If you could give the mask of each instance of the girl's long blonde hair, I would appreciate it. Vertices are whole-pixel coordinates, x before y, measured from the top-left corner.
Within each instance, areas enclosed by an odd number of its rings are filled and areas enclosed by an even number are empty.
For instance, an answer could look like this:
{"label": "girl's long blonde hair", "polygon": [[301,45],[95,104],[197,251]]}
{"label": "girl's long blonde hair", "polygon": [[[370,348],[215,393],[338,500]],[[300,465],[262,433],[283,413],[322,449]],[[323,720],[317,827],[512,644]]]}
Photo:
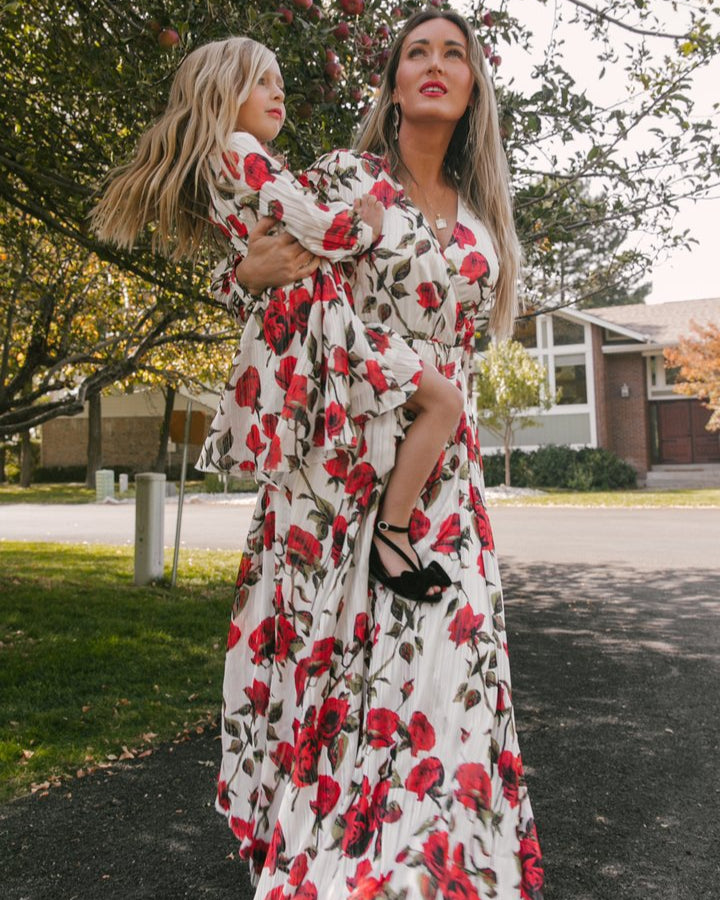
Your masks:
{"label": "girl's long blonde hair", "polygon": [[209,186],[213,181],[212,163],[228,146],[240,109],[261,76],[274,61],[274,54],[263,45],[247,37],[235,37],[209,43],[194,50],[183,60],[174,77],[166,110],[140,139],[135,156],[129,163],[111,172],[106,190],[91,214],[93,227],[100,238],[129,249],[147,223],[156,223],[152,246],[175,259],[196,256],[209,232],[208,216],[210,201]]}
{"label": "girl's long blonde hair", "polygon": [[396,85],[396,76],[404,41],[414,29],[428,20],[442,18],[456,25],[466,37],[469,67],[476,82],[471,103],[457,124],[449,145],[443,165],[445,176],[456,189],[470,208],[488,226],[499,258],[499,275],[496,287],[496,301],[490,316],[490,329],[498,338],[511,334],[514,319],[518,311],[517,285],[520,263],[520,248],[514,224],[507,159],[501,142],[495,93],[480,45],[466,20],[455,12],[429,8],[417,12],[408,19],[393,44],[377,100],[361,126],[355,141],[355,149],[374,153],[386,158],[394,175],[405,170],[394,135],[392,95]]}

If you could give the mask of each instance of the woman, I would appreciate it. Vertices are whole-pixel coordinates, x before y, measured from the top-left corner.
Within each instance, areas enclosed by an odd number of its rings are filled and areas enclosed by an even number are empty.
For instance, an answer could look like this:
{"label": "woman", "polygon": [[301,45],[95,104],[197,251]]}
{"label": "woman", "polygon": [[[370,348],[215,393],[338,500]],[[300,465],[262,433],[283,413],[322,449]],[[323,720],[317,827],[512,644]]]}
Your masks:
{"label": "woman", "polygon": [[[452,581],[437,604],[416,604],[367,579],[377,516],[386,480],[371,463],[410,422],[402,411],[367,422],[364,447],[302,470],[287,484],[262,488],[241,565],[229,638],[224,689],[223,758],[217,802],[241,842],[240,853],[254,860],[258,900],[286,898],[490,898],[536,900],[542,896],[540,853],[520,757],[513,714],[501,587],[486,510],[474,412],[468,401],[457,429],[423,488],[407,538],[423,560],[437,560]],[[378,101],[362,129],[357,152],[339,151],[318,162],[307,177],[324,199],[349,202],[369,192],[385,205],[384,238],[349,273],[357,313],[367,324],[378,320],[404,337],[410,350],[466,392],[475,321],[488,316],[496,334],[508,333],[514,314],[517,247],[492,89],[479,46],[465,21],[454,13],[429,10],[410,17],[393,47]],[[250,258],[239,267],[238,278],[247,279]],[[230,277],[223,282],[230,294],[240,290]]]}

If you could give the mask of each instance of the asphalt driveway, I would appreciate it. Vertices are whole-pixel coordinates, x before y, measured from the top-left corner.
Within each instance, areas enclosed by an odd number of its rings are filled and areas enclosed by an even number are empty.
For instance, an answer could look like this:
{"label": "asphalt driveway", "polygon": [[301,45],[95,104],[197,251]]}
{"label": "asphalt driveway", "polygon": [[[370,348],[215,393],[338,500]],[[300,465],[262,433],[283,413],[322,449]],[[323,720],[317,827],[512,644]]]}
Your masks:
{"label": "asphalt driveway", "polygon": [[[516,706],[524,758],[547,868],[547,900],[713,900],[717,899],[720,785],[717,762],[720,740],[720,595],[719,512],[715,510],[580,510],[503,508],[492,513],[503,565]],[[231,898],[250,900],[253,892],[234,854],[234,840],[212,805],[219,749],[216,730],[184,742],[160,747],[149,758],[127,762],[50,792],[47,797],[26,797],[0,808],[0,875],[5,900],[64,900],[68,898]]]}

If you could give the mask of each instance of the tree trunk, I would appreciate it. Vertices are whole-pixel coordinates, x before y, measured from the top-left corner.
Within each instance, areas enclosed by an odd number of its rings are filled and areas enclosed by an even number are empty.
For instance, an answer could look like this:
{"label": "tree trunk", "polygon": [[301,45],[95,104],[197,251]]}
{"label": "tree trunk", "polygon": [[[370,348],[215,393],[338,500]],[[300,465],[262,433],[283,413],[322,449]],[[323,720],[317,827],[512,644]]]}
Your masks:
{"label": "tree trunk", "polygon": [[0,447],[0,483],[5,483],[7,479],[6,476],[6,469],[7,447],[4,445]]}
{"label": "tree trunk", "polygon": [[512,434],[509,430],[505,432],[504,443],[505,469],[505,487],[511,487],[511,452]]}
{"label": "tree trunk", "polygon": [[21,487],[26,488],[30,486],[32,481],[32,449],[29,429],[21,434],[20,457],[20,483]]}
{"label": "tree trunk", "polygon": [[168,451],[168,446],[170,434],[170,426],[176,392],[175,388],[168,385],[164,391],[165,401],[164,415],[159,440],[158,452],[154,466],[153,471],[160,473],[165,472],[167,467]]}
{"label": "tree trunk", "polygon": [[101,397],[99,393],[91,396],[88,402],[88,431],[87,454],[86,487],[95,488],[95,472],[102,466],[102,420]]}

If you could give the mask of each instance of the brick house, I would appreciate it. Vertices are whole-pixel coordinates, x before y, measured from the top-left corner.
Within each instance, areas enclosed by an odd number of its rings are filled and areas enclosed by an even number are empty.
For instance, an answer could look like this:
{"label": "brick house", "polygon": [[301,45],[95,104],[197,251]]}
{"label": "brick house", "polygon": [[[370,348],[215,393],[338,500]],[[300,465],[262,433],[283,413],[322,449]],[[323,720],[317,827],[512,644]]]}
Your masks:
{"label": "brick house", "polygon": [[[161,390],[142,389],[129,393],[119,393],[102,397],[102,463],[104,467],[133,472],[147,471],[154,463],[157,455],[164,410],[165,398]],[[87,403],[82,413],[72,417],[58,417],[41,425],[40,464],[42,468],[82,468],[87,463],[88,411]],[[196,460],[214,412],[217,398],[211,394],[192,397],[191,429],[188,459],[191,463]],[[172,472],[180,466],[188,394],[179,389],[175,396],[171,424],[168,469]]]}
{"label": "brick house", "polygon": [[[690,334],[691,324],[720,323],[720,298],[705,300],[618,306],[585,310],[566,309],[520,320],[514,337],[547,368],[550,391],[561,389],[559,401],[550,410],[536,414],[537,425],[516,432],[515,446],[525,450],[552,443],[607,448],[634,466],[642,482],[651,471],[677,466],[720,464],[720,434],[704,430],[711,413],[699,401],[673,392],[674,371],[665,366],[663,349],[676,345],[681,337]],[[481,445],[487,453],[500,448],[498,438],[480,427]]]}

